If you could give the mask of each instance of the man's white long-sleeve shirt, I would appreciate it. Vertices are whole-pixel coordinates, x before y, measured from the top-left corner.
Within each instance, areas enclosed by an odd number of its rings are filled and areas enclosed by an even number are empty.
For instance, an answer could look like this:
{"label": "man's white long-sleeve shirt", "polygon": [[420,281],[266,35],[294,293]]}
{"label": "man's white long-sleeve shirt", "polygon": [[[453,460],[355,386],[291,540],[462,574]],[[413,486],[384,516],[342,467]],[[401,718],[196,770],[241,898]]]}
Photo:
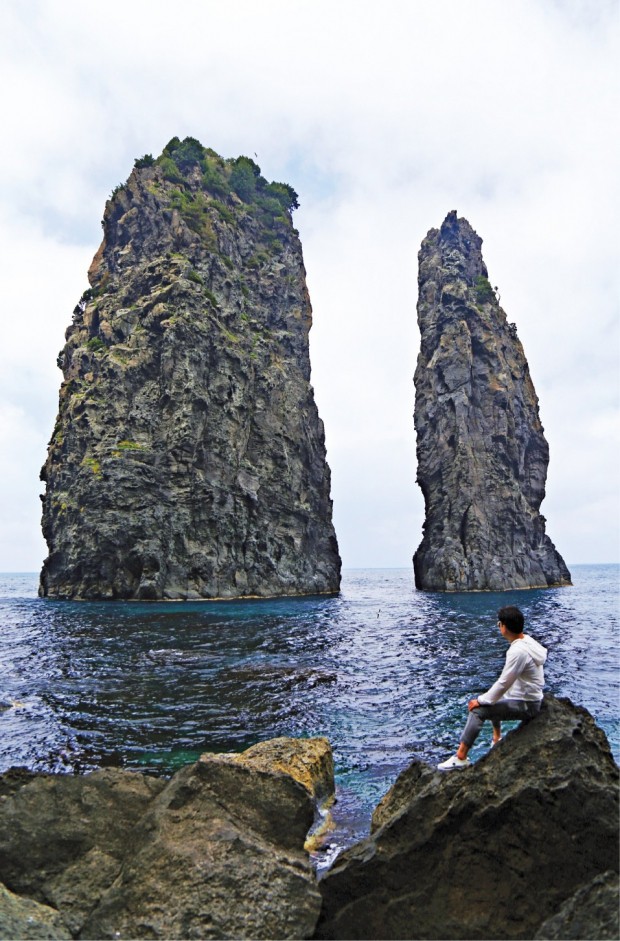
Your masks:
{"label": "man's white long-sleeve shirt", "polygon": [[503,671],[498,679],[487,692],[477,697],[478,701],[481,705],[489,705],[496,702],[501,698],[528,701],[539,701],[543,699],[544,677],[543,665],[547,657],[547,649],[527,634],[511,643],[506,654],[506,661]]}

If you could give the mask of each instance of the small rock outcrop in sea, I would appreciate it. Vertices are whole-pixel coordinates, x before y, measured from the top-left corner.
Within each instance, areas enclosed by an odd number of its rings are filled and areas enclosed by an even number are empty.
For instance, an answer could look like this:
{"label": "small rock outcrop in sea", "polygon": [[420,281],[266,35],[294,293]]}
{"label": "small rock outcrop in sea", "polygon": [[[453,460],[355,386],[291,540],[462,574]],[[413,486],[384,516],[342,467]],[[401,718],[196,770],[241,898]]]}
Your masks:
{"label": "small rock outcrop in sea", "polygon": [[423,539],[413,558],[416,587],[432,591],[503,590],[571,585],[570,572],[545,531],[545,520],[538,510],[544,497],[549,451],[539,416],[538,401],[515,325],[508,323],[480,252],[482,241],[467,220],[450,212],[439,230],[431,229],[422,244],[419,256],[418,323],[422,337],[415,375],[415,426],[417,434],[417,480],[426,501]]}
{"label": "small rock outcrop in sea", "polygon": [[105,206],[103,241],[88,272],[91,286],[76,308],[59,361],[63,374],[58,415],[44,468],[43,531],[50,551],[41,575],[40,594],[53,598],[117,599],[169,599],[266,596],[338,592],[341,566],[334,529],[324,434],[311,387],[308,337],[312,317],[300,242],[290,216],[298,197],[287,184],[267,183],[255,162],[245,157],[226,161],[191,138],[174,139],[159,158],[141,157],[126,183],[116,189]]}
{"label": "small rock outcrop in sea", "polygon": [[259,745],[235,762],[228,756],[207,755],[178,772],[168,782],[128,771],[106,770],[83,776],[21,774],[15,771],[0,776],[0,880],[10,892],[0,896],[0,923],[21,924],[20,897],[26,896],[41,907],[23,913],[43,925],[51,925],[56,934],[21,933],[18,937],[133,938],[311,938],[322,904],[317,883],[304,843],[317,809],[311,794],[323,790],[334,762],[326,739],[292,740],[280,739]]}
{"label": "small rock outcrop in sea", "polygon": [[[416,761],[401,775],[375,812],[371,837],[342,854],[320,884],[324,905],[315,937],[324,939],[431,938],[521,939],[534,937],[543,922],[559,913],[579,890],[589,886],[601,873],[605,888],[618,868],[618,771],[605,736],[586,710],[549,695],[538,718],[506,735],[502,742],[467,770],[444,774]],[[593,931],[595,917],[602,930],[617,921],[618,899],[606,889],[598,895],[599,905],[591,905],[587,931]],[[597,938],[606,934],[566,934],[566,937]],[[593,896],[589,887],[582,902]]]}

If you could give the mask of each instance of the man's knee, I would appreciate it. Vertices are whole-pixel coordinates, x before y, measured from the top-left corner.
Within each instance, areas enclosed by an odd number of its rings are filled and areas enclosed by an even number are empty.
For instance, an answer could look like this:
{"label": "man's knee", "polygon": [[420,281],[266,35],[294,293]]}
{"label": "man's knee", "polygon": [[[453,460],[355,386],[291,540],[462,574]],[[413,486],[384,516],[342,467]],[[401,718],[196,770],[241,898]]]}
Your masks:
{"label": "man's knee", "polygon": [[492,707],[483,704],[476,707],[471,711],[480,721],[484,721],[492,716],[488,715],[492,711]]}

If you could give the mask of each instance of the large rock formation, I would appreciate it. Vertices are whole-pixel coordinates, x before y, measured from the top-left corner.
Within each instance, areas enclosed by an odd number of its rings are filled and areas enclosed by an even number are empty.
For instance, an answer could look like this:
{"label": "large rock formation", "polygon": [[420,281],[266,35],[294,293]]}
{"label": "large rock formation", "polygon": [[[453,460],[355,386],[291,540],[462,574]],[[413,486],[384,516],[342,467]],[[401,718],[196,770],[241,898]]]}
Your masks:
{"label": "large rock formation", "polygon": [[245,157],[226,161],[190,137],[182,142],[174,138],[156,161],[147,154],[107,202],[103,221],[104,237],[88,274],[91,286],[76,308],[59,361],[63,374],[58,417],[41,477],[47,484],[43,505],[43,531],[50,550],[41,575],[40,594],[56,598],[200,598],[331,593],[340,589],[340,559],[331,517],[330,474],[325,458],[324,432],[311,388],[308,337],[312,317],[300,242],[290,219],[297,195],[285,184],[267,183],[254,162]]}
{"label": "large rock formation", "polygon": [[[372,836],[343,854],[320,884],[325,903],[315,937],[338,939],[418,938],[467,939],[532,938],[545,920],[574,904],[575,892],[587,886],[585,903],[593,896],[592,881],[600,874],[618,871],[618,772],[605,736],[585,710],[549,696],[538,718],[508,734],[498,746],[467,770],[445,774],[416,761],[404,772],[374,813]],[[618,902],[608,890],[611,877],[605,874],[598,904],[589,903],[588,931],[592,931],[595,917],[602,926],[612,925]],[[608,936],[596,933],[565,935],[587,938]]]}
{"label": "large rock formation", "polygon": [[421,334],[421,348],[415,373],[418,480],[426,502],[423,539],[413,558],[416,587],[434,591],[495,590],[571,585],[569,570],[545,532],[545,520],[538,510],[544,497],[549,453],[539,416],[538,401],[515,325],[508,322],[491,283],[481,253],[482,241],[467,221],[450,212],[439,230],[432,229],[424,240],[419,255],[418,321]]}
{"label": "large rock formation", "polygon": [[315,817],[316,803],[312,795],[324,791],[334,777],[331,749],[325,739],[296,740],[280,739],[256,747],[237,757],[206,754],[174,775],[168,782],[126,771],[108,770],[81,776],[8,773],[0,777],[0,879],[9,891],[0,891],[0,926],[21,926],[19,937],[134,938],[311,938],[322,901],[304,842]]}

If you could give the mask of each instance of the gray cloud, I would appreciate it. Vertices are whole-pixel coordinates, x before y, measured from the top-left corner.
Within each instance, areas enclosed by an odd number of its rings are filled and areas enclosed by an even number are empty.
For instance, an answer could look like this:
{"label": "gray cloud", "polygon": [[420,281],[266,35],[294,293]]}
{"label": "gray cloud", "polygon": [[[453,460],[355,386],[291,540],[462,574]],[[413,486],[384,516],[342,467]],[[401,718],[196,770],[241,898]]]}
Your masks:
{"label": "gray cloud", "polygon": [[98,242],[105,199],[143,152],[159,153],[171,136],[193,135],[225,156],[255,153],[266,177],[291,182],[301,197],[296,223],[301,232],[314,314],[311,346],[316,397],[326,426],[337,528],[346,565],[408,565],[419,539],[424,507],[415,483],[412,377],[417,354],[416,257],[421,238],[453,209],[466,216],[484,239],[485,258],[510,320],[516,321],[531,369],[552,454],[545,510],[549,533],[568,562],[617,560],[618,334],[617,171],[618,21],[615,3],[471,0],[354,2],[178,0],[173,8],[159,0],[97,3],[5,0],[0,9],[0,74],[5,145],[0,156],[0,256],[3,268],[3,348],[0,354],[0,498],[1,502],[0,569],[37,569],[45,552],[39,532],[38,472],[54,422],[60,376],[54,362]]}

